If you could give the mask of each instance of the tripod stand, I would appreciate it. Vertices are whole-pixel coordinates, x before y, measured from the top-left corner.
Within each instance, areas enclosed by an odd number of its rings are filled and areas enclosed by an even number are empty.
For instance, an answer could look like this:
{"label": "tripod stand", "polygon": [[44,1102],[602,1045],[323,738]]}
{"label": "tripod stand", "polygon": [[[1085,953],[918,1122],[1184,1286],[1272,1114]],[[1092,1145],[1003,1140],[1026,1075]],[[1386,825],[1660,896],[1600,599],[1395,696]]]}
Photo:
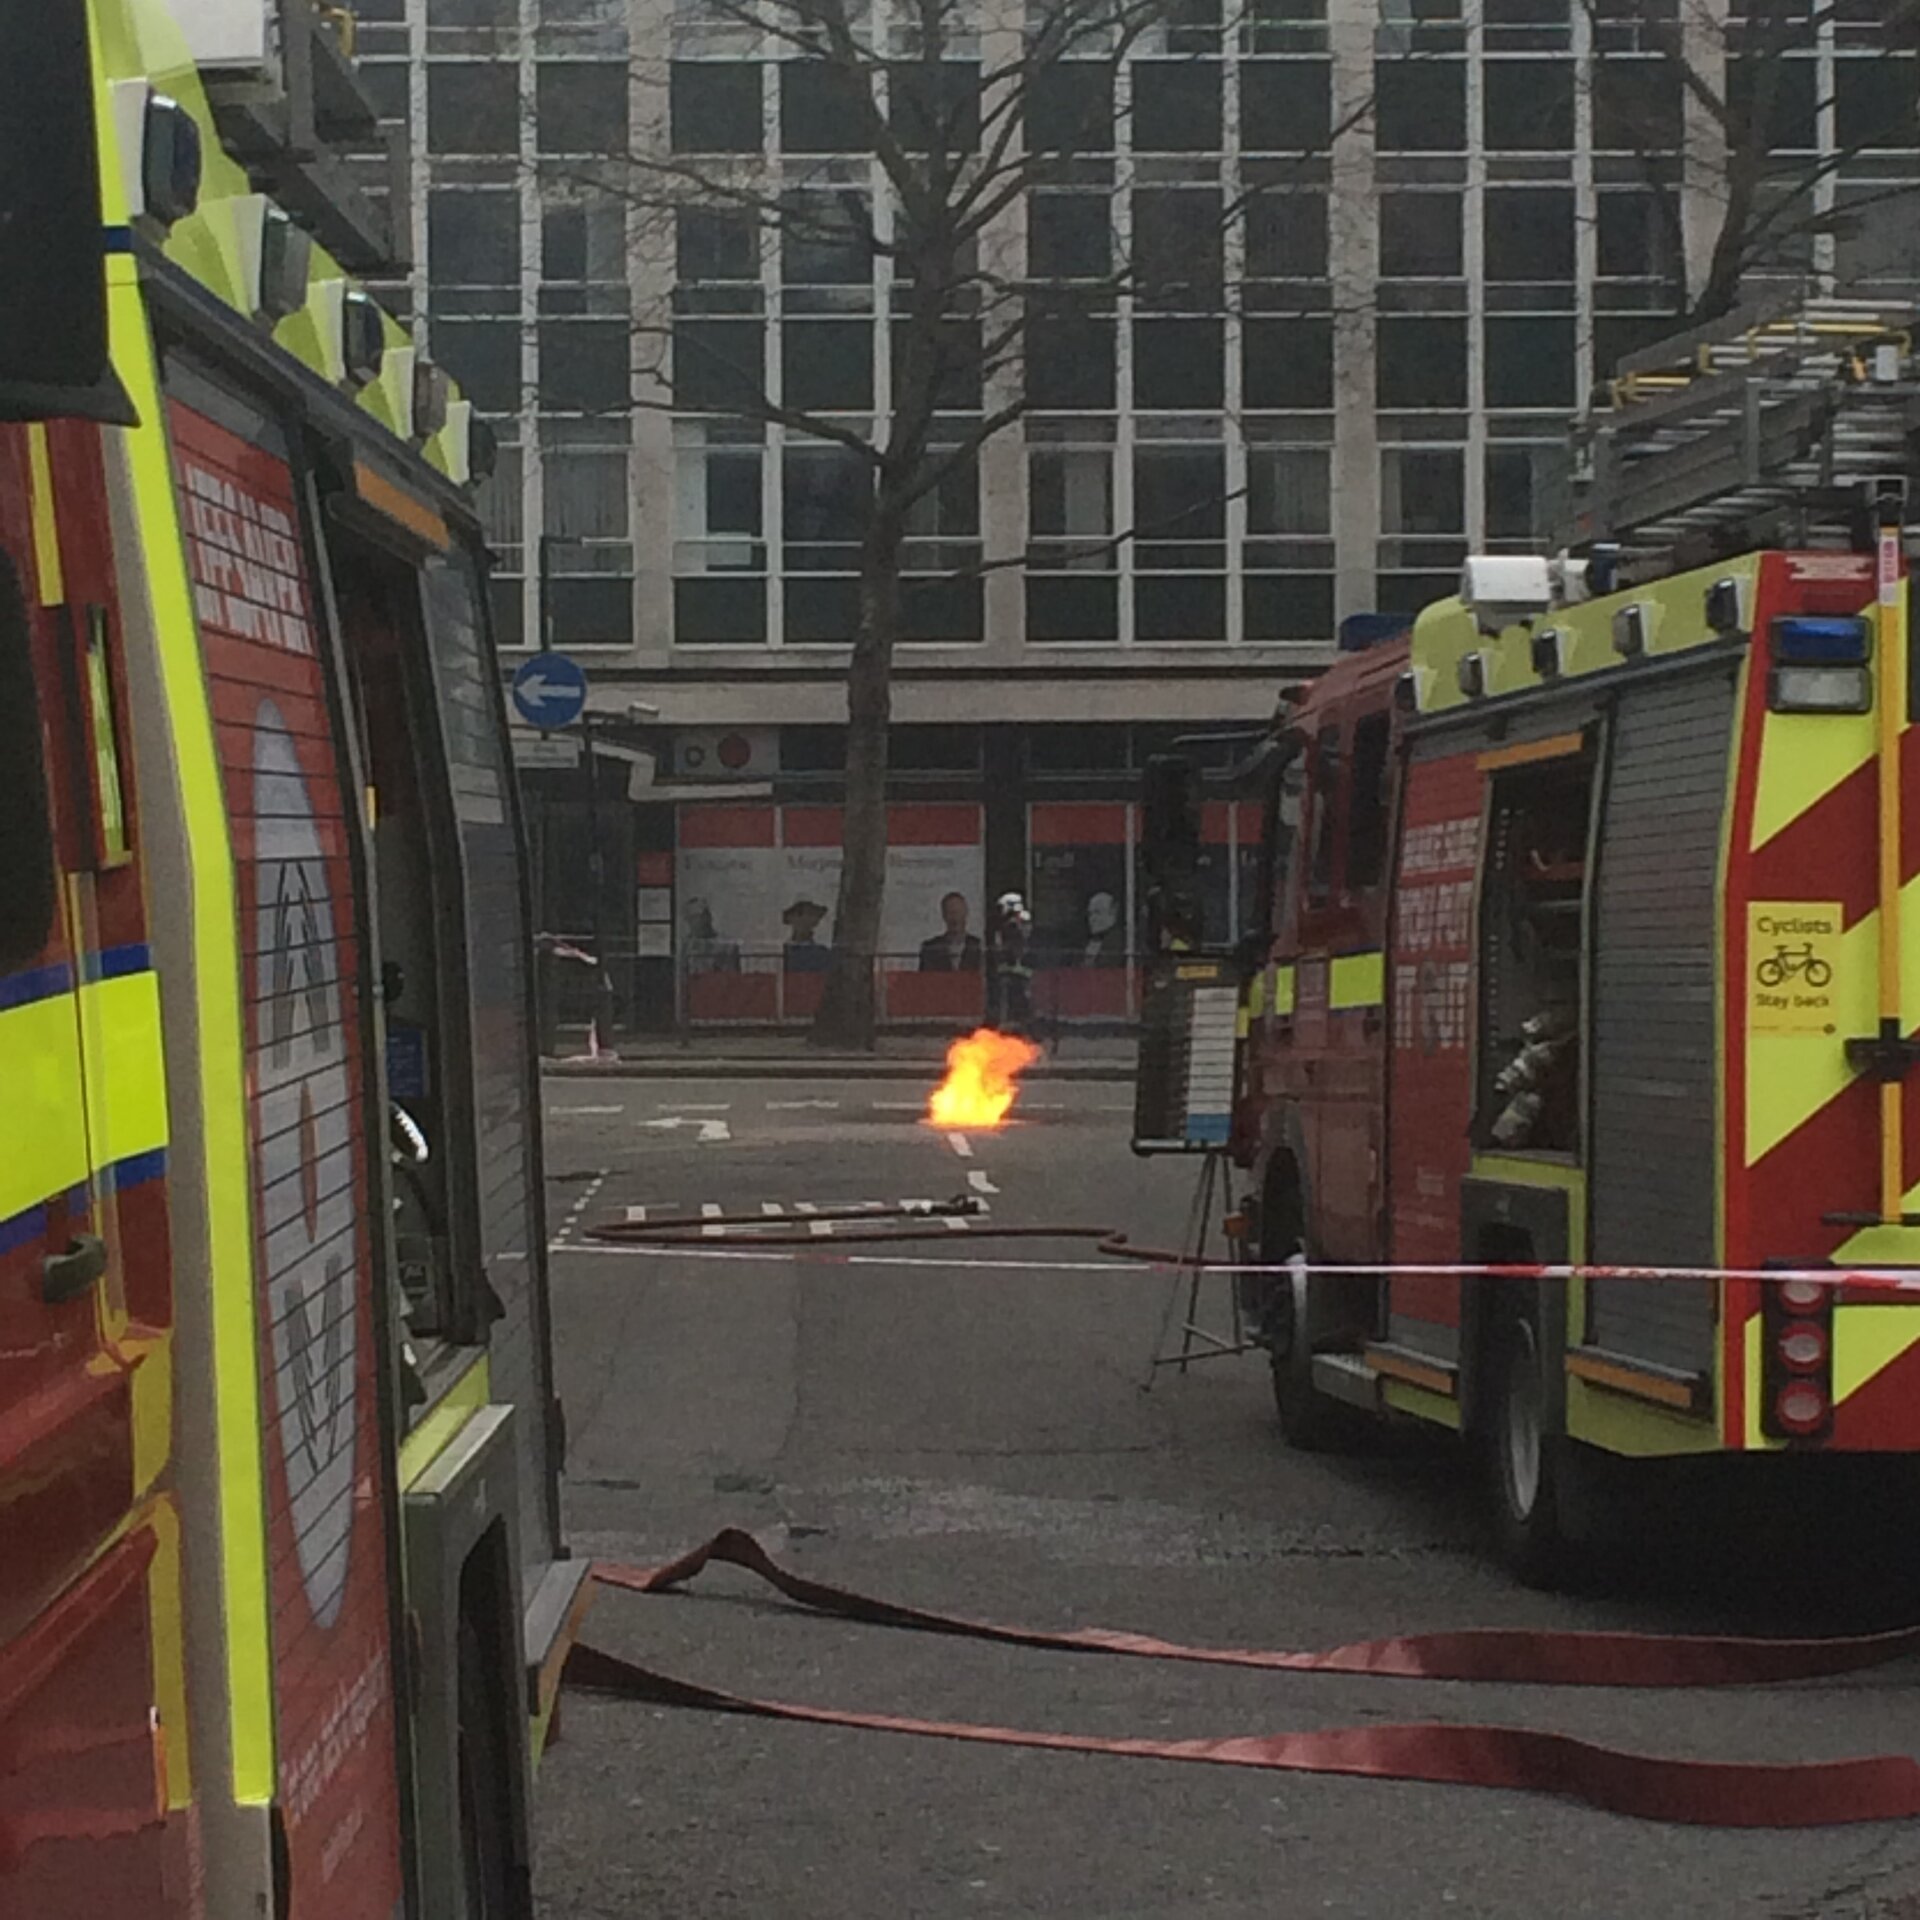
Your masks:
{"label": "tripod stand", "polygon": [[[1180,1254],[1142,1389],[1150,1391],[1159,1368],[1172,1365],[1184,1373],[1192,1362],[1255,1351],[1257,1343],[1247,1338],[1237,1285],[1230,1284],[1230,1333],[1224,1337],[1200,1323],[1200,1291],[1209,1264],[1207,1254],[1216,1208],[1224,1225],[1228,1198],[1226,1154],[1216,1150],[1206,1151],[1180,1245]],[[1180,1317],[1180,1341],[1177,1351],[1168,1348],[1176,1317]],[[1184,1291],[1184,1316],[1180,1311]]]}

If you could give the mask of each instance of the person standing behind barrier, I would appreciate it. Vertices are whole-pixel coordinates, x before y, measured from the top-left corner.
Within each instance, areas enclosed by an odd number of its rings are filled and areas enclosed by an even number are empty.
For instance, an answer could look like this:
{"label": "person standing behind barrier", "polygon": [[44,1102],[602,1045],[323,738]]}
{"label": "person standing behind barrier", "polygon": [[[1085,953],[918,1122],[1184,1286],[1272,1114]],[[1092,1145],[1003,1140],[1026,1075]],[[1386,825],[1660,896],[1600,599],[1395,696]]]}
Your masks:
{"label": "person standing behind barrier", "polygon": [[989,948],[992,964],[989,982],[989,1024],[1008,1032],[1023,1032],[1031,1020],[1031,965],[1027,956],[1033,920],[1020,894],[1011,891],[998,899],[989,928]]}

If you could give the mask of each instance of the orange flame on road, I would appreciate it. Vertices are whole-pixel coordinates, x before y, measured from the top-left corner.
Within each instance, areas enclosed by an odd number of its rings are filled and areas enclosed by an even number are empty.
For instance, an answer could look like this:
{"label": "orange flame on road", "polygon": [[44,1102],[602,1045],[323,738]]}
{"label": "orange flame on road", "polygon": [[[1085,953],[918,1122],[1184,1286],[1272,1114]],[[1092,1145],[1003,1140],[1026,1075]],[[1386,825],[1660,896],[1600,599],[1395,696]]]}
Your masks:
{"label": "orange flame on road", "polygon": [[927,1120],[938,1127],[992,1129],[1002,1125],[1017,1095],[1017,1076],[1041,1056],[1042,1049],[1028,1040],[983,1027],[953,1042],[948,1051],[946,1076],[929,1098]]}

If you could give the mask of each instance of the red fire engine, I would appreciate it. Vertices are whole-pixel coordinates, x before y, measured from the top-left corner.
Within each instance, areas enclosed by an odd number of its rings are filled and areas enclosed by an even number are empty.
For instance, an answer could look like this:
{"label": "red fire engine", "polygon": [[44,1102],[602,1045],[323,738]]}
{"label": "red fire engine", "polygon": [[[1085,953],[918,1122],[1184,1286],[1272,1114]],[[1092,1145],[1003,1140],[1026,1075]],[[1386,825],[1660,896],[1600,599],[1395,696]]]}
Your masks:
{"label": "red fire engine", "polygon": [[[1241,1300],[1271,1358],[1281,1426],[1295,1445],[1327,1447],[1364,1416],[1409,1415],[1482,1442],[1508,1559],[1527,1578],[1566,1573],[1579,1485],[1598,1457],[1920,1447],[1920,1304],[1858,1270],[1920,1261],[1920,1079],[1911,1073],[1920,1000],[1920,815],[1904,798],[1920,772],[1906,635],[1905,482],[1919,405],[1911,313],[1837,302],[1742,321],[1638,356],[1582,434],[1586,469],[1573,558],[1469,561],[1461,597],[1427,608],[1403,636],[1349,656],[1283,707],[1269,759],[1269,904],[1245,961],[1234,1142],[1248,1177],[1249,1256]],[[1537,1262],[1593,1269],[1539,1281],[1471,1271]]]}

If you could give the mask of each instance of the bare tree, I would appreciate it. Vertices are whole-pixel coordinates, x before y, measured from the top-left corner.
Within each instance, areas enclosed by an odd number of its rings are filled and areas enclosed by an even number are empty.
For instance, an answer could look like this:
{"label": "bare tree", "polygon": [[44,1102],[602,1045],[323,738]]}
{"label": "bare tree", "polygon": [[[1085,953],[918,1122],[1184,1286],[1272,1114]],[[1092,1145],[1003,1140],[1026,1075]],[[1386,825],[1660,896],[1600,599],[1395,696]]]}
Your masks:
{"label": "bare tree", "polygon": [[1816,53],[1828,31],[1877,27],[1887,55],[1920,47],[1920,0],[1881,0],[1870,10],[1854,0],[1583,0],[1595,47],[1593,98],[1595,145],[1634,156],[1676,272],[1676,322],[1695,325],[1732,312],[1755,279],[1803,279],[1819,236],[1847,236],[1876,203],[1911,195],[1911,184],[1869,186],[1838,196],[1831,185],[1873,149],[1920,146],[1920,115],[1911,60],[1836,60],[1837,81],[1822,86]]}
{"label": "bare tree", "polygon": [[[928,550],[946,581],[1021,562],[1018,553],[954,566],[937,543],[940,503],[973,495],[981,452],[1028,411],[1028,368],[1044,359],[1058,366],[1110,321],[1121,293],[1144,288],[1177,305],[1182,274],[1163,244],[1150,267],[1125,258],[1107,227],[1080,237],[1085,256],[1040,272],[1026,232],[1034,188],[1071,180],[1077,154],[1112,152],[1112,72],[1150,36],[1168,52],[1218,50],[1223,33],[1219,1],[1162,0],[1031,0],[983,20],[968,0],[908,0],[878,29],[865,0],[707,0],[706,16],[757,49],[779,52],[784,98],[835,120],[834,153],[870,156],[876,193],[828,159],[770,181],[760,157],[705,151],[698,131],[671,124],[688,103],[665,98],[649,137],[622,167],[621,189],[655,228],[661,254],[728,233],[757,255],[822,255],[845,266],[818,277],[871,286],[878,263],[889,290],[891,378],[870,423],[763,376],[759,327],[732,329],[750,351],[729,355],[716,328],[688,324],[683,312],[639,316],[644,405],[733,416],[836,450],[860,488],[857,597],[848,670],[843,852],[834,922],[834,959],[811,1037],[824,1046],[869,1046],[875,1029],[874,976],[886,866],[886,787],[894,653],[915,601],[942,583],[921,578]],[[1217,311],[1221,251],[1219,231],[1192,235],[1194,293],[1210,277]],[[1216,203],[1219,223],[1242,218],[1245,206]]]}

